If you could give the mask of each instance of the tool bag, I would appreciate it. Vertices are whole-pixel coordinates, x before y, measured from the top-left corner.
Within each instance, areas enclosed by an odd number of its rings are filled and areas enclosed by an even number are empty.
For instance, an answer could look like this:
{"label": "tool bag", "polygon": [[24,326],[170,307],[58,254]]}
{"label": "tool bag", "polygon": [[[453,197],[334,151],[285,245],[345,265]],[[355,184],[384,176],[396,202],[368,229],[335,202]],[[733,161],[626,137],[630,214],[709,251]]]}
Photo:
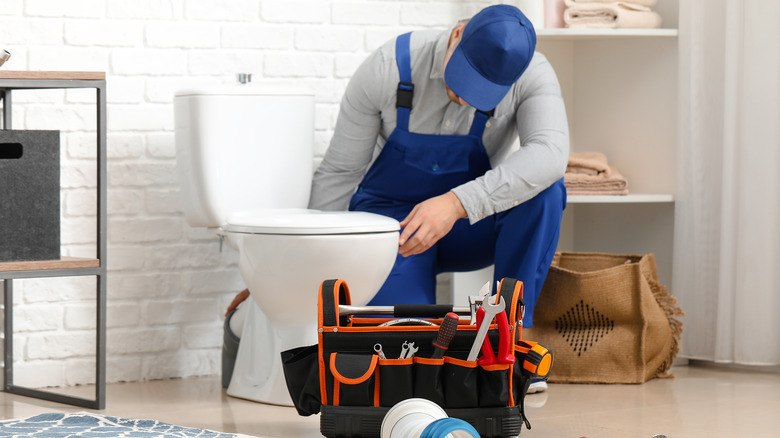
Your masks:
{"label": "tool bag", "polygon": [[[523,401],[532,377],[547,375],[553,357],[542,345],[522,340],[522,318],[524,306],[522,298],[522,282],[505,277],[500,283],[498,292],[504,301],[515,359],[514,363],[498,363],[482,366],[476,361],[466,360],[476,336],[478,326],[469,324],[467,320],[460,321],[443,358],[432,359],[439,326],[453,306],[431,305],[394,306],[393,317],[346,315],[340,310],[351,304],[348,284],[342,280],[325,280],[319,290],[318,343],[282,352],[283,367],[288,388],[298,413],[303,416],[321,413],[320,428],[325,437],[379,437],[383,418],[389,409],[400,401],[413,397],[431,400],[441,406],[450,417],[463,419],[473,425],[482,437],[514,437],[520,434],[523,424],[530,429],[523,407]],[[497,324],[491,324],[487,336],[496,350],[500,340]],[[404,342],[413,342],[418,349],[411,358],[400,358]],[[382,359],[374,348],[378,343],[387,359]]]}

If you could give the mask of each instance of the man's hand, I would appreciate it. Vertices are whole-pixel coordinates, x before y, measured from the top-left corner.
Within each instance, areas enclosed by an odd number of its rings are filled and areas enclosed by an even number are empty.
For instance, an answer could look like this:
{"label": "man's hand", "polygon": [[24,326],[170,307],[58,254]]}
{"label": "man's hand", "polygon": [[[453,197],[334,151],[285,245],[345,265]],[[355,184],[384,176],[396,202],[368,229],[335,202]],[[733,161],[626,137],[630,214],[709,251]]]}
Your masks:
{"label": "man's hand", "polygon": [[448,192],[442,195],[429,199],[415,206],[410,213],[400,224],[403,229],[399,239],[399,253],[405,257],[423,252],[431,247],[449,232],[457,220],[468,216],[460,201],[453,192]]}

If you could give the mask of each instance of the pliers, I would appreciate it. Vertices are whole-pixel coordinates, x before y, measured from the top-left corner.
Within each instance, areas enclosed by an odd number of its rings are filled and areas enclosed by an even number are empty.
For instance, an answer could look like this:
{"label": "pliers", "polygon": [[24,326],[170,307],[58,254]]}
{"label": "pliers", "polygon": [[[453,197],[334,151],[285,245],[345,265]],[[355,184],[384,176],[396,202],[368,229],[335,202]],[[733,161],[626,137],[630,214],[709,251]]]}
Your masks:
{"label": "pliers", "polygon": [[[498,356],[495,355],[488,335],[486,336],[481,347],[482,356],[478,360],[478,365],[485,366],[500,363],[510,364],[515,362],[515,357],[512,350],[512,339],[510,332],[507,315],[505,311],[500,311],[495,317],[499,332],[499,343]],[[482,324],[486,312],[484,308],[478,307],[476,315],[477,329]],[[492,321],[487,321],[488,325]]]}

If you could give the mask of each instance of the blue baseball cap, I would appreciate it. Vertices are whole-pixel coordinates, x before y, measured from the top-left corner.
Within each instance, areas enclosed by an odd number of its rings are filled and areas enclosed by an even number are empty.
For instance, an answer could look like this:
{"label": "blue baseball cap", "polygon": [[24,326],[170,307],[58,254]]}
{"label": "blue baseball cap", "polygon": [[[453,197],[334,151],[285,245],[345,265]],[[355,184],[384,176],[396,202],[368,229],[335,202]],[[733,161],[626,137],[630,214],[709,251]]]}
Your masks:
{"label": "blue baseball cap", "polygon": [[464,28],[460,42],[452,54],[445,68],[444,79],[448,87],[456,94],[472,106],[482,111],[489,111],[494,109],[529,65],[535,51],[536,33],[529,19],[516,7],[502,4],[490,6],[482,10],[471,19]]}

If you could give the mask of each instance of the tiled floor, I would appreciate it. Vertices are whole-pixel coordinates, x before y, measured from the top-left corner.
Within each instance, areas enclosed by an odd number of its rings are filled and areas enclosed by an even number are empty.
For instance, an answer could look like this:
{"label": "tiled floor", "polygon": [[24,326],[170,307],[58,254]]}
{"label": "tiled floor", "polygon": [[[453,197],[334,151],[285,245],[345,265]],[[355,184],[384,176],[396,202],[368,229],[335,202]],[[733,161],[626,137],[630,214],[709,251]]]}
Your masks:
{"label": "tiled floor", "polygon": [[[547,392],[528,396],[526,400],[532,429],[523,431],[522,437],[567,438],[650,438],[655,434],[664,434],[671,438],[748,436],[753,437],[775,437],[780,429],[780,373],[739,370],[697,364],[673,368],[676,378],[653,380],[642,385],[551,385]],[[319,420],[317,416],[299,417],[292,408],[265,405],[225,396],[218,377],[210,377],[138,383],[112,384],[107,388],[107,409],[101,413],[134,418],[152,418],[179,425],[246,434],[261,437],[318,437]],[[2,418],[21,418],[44,412],[75,412],[83,409],[1,393]]]}

